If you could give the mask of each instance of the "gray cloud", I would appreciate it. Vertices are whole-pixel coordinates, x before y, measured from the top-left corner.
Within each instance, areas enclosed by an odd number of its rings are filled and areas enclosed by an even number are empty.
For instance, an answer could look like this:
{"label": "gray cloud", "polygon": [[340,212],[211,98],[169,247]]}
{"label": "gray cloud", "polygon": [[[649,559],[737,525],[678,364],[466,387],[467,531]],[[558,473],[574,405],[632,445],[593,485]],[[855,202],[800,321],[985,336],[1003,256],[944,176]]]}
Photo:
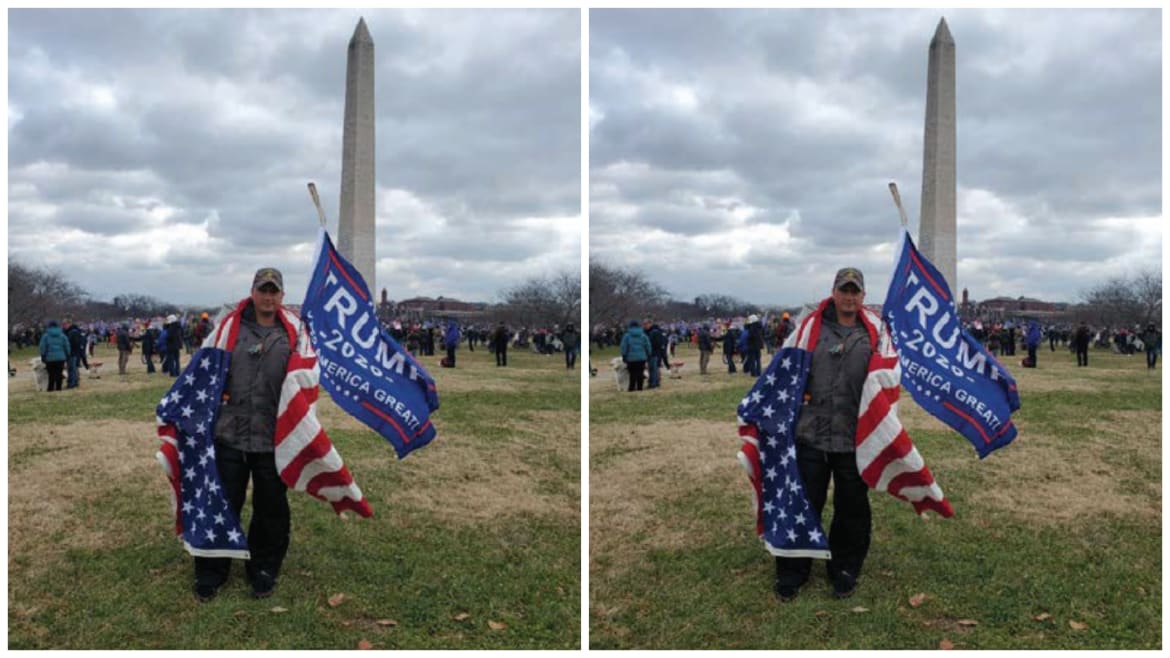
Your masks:
{"label": "gray cloud", "polygon": [[[866,269],[875,302],[883,295],[898,223],[885,183],[897,180],[915,229],[919,203],[927,48],[941,14],[923,10],[592,10],[590,19],[591,257],[620,264],[637,263],[685,299],[704,292],[725,292],[762,302],[794,304],[824,295],[834,269],[847,262]],[[977,298],[1008,294],[1071,301],[1094,280],[1161,264],[1161,36],[1158,10],[1028,11],[947,10],[946,17],[957,44],[959,219],[959,282]],[[702,198],[742,209],[739,214],[701,203]],[[673,257],[647,247],[669,242]]]}
{"label": "gray cloud", "polygon": [[[308,266],[317,223],[304,184],[314,179],[335,229],[338,204],[346,47],[358,18],[358,11],[186,10],[12,10],[9,14],[9,258],[61,267],[100,299],[131,290],[186,303],[211,303],[239,296],[260,264],[282,266],[293,298]],[[375,42],[379,284],[395,299],[422,293],[485,301],[530,275],[578,265],[580,244],[580,30],[578,11],[374,11],[362,12]],[[493,263],[466,276],[460,260]]]}

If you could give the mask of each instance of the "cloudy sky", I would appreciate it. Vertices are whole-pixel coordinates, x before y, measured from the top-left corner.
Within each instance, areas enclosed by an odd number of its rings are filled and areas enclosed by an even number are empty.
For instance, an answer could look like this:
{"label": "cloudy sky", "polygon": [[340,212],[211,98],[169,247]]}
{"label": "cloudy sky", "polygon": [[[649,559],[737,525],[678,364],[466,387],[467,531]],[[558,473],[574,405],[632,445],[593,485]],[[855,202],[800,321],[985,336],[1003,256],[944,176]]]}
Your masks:
{"label": "cloudy sky", "polygon": [[592,11],[590,18],[590,258],[616,265],[636,265],[680,299],[718,292],[765,304],[794,304],[826,297],[836,268],[854,264],[867,274],[868,302],[883,302],[900,224],[886,184],[897,181],[916,237],[920,197],[928,46],[943,13],[957,46],[958,288],[967,287],[975,300],[1005,295],[1074,302],[1092,284],[1144,268],[1161,269],[1161,13],[1156,10],[1102,11],[966,11],[952,10]]}
{"label": "cloudy sky", "polygon": [[578,11],[436,11],[10,10],[8,22],[8,257],[26,264],[57,267],[99,300],[130,291],[180,303],[207,304],[238,299],[247,293],[255,268],[272,264],[283,270],[290,303],[302,299],[318,223],[305,184],[316,181],[335,238],[339,202],[346,51],[359,16],[364,16],[376,47],[377,284],[394,300],[422,294],[494,302],[500,291],[537,275],[580,269],[580,186],[580,15]]}

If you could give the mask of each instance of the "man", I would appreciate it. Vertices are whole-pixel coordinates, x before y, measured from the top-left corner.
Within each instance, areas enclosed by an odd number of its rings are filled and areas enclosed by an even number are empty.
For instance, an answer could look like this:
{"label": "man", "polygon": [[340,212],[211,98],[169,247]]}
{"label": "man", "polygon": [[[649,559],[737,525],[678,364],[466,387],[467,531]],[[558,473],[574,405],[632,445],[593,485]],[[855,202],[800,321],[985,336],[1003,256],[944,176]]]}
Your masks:
{"label": "man", "polygon": [[1147,369],[1156,369],[1156,364],[1158,355],[1161,349],[1161,333],[1157,329],[1155,323],[1149,323],[1145,330],[1140,337],[1147,357]]}
{"label": "man", "polygon": [[647,387],[653,389],[660,386],[660,368],[664,366],[669,368],[669,358],[667,354],[667,340],[663,331],[652,319],[647,318],[643,325],[651,346],[651,352],[648,362],[648,378]]}
{"label": "man", "polygon": [[[820,519],[826,501],[830,479],[834,486],[834,512],[828,538],[832,558],[826,566],[834,597],[845,598],[855,593],[858,577],[869,549],[871,534],[871,513],[867,485],[858,471],[855,444],[861,396],[872,350],[867,326],[861,321],[865,292],[863,274],[855,268],[843,268],[836,273],[829,303],[821,315],[821,329],[814,349],[805,390],[805,401],[796,429],[796,459],[809,501]],[[794,599],[808,578],[811,570],[811,558],[776,558],[775,592],[782,602]]]}
{"label": "man", "polygon": [[86,335],[79,325],[67,319],[64,323],[64,330],[70,344],[70,350],[67,365],[67,374],[66,389],[79,387],[79,369],[84,366],[87,371],[89,367],[86,355]]}
{"label": "man", "polygon": [[1028,355],[1025,360],[1025,367],[1029,367],[1033,368],[1038,367],[1037,358],[1037,351],[1042,339],[1040,329],[1038,325],[1035,321],[1030,321],[1025,332],[1024,340]]}
{"label": "man", "polygon": [[746,353],[744,363],[744,374],[759,378],[761,372],[761,365],[762,351],[764,344],[763,328],[759,316],[755,314],[750,314],[744,327],[747,337]]}
{"label": "man", "polygon": [[456,349],[460,341],[460,330],[458,325],[454,319],[449,319],[443,339],[447,355],[444,367],[454,368],[456,363]]}
{"label": "man", "polygon": [[734,359],[740,334],[740,330],[736,328],[732,325],[728,324],[722,336],[722,344],[724,359],[728,367],[728,374],[736,374],[735,360]]}
{"label": "man", "polygon": [[708,375],[707,370],[711,355],[714,348],[712,337],[708,323],[704,322],[699,329],[697,337],[697,344],[700,354],[700,375]]}
{"label": "man", "polygon": [[118,358],[118,369],[120,375],[127,375],[126,367],[133,348],[131,338],[129,332],[129,324],[124,322],[118,328],[116,332],[116,344],[119,355]]}
{"label": "man", "polygon": [[[282,563],[289,547],[290,517],[286,485],[281,479],[274,456],[274,440],[278,406],[293,344],[287,328],[278,316],[284,296],[282,274],[274,268],[262,268],[255,273],[249,303],[224,319],[225,327],[235,314],[239,315],[238,336],[234,347],[224,391],[225,398],[215,425],[215,460],[227,500],[239,518],[245,500],[248,481],[252,480],[252,514],[247,537],[251,559],[244,564],[255,598],[265,598],[273,593]],[[201,603],[212,599],[229,577],[231,558],[195,557],[195,596]]]}
{"label": "man", "polygon": [[565,327],[558,338],[562,344],[565,356],[566,369],[574,369],[579,343],[579,335],[575,329],[573,323],[566,323]]}
{"label": "man", "polygon": [[183,347],[183,330],[178,317],[173,314],[167,316],[164,331],[166,336],[165,343],[165,353],[163,361],[163,371],[173,377],[178,377],[180,373],[180,353]]}
{"label": "man", "polygon": [[495,354],[497,367],[506,367],[507,363],[507,350],[509,339],[509,333],[504,322],[500,321],[498,325],[491,335],[490,342],[490,346]]}
{"label": "man", "polygon": [[194,342],[197,349],[211,332],[212,326],[207,312],[203,312],[199,321],[195,326],[193,332]]}

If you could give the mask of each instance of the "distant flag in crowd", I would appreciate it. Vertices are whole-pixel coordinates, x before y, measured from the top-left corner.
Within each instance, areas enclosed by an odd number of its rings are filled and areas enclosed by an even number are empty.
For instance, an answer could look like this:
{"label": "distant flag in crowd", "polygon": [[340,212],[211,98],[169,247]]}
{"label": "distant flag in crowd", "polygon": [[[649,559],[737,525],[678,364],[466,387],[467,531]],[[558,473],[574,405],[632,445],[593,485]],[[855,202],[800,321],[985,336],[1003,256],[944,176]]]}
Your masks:
{"label": "distant flag in crowd", "polygon": [[[806,498],[796,461],[795,435],[813,353],[820,335],[822,315],[831,299],[825,299],[815,311],[805,316],[737,409],[742,446],[738,457],[754,487],[757,531],[771,554],[789,557],[829,557],[822,525]],[[911,503],[917,512],[933,511],[945,517],[954,516],[952,508],[897,417],[896,404],[900,389],[898,360],[891,341],[878,316],[864,309],[858,317],[869,335],[872,353],[863,387],[855,441],[858,470],[868,486]]]}
{"label": "distant flag in crowd", "polygon": [[[195,354],[156,409],[160,446],[157,457],[172,485],[176,530],[190,554],[205,557],[249,557],[243,529],[227,502],[215,463],[214,430],[238,333],[240,316],[251,298],[246,298],[218,325]],[[349,510],[367,518],[373,512],[316,418],[317,383],[316,358],[306,332],[299,331],[300,319],[282,307],[277,316],[289,334],[293,348],[282,385],[274,436],[275,459],[282,481],[291,489],[304,491],[331,504],[337,513]]]}
{"label": "distant flag in crowd", "polygon": [[327,232],[322,228],[319,233],[317,253],[302,311],[311,328],[313,341],[318,349],[324,385],[336,404],[389,441],[400,459],[431,442],[437,434],[429,415],[440,406],[434,380],[420,363],[382,328],[366,283],[357,270],[336,251]]}
{"label": "distant flag in crowd", "polygon": [[1018,432],[1010,415],[1021,407],[1015,380],[984,346],[961,326],[953,296],[946,281],[938,271],[916,248],[908,232],[903,232],[903,239],[883,309],[900,360],[902,383],[922,408],[970,440],[981,458],[1014,440]]}

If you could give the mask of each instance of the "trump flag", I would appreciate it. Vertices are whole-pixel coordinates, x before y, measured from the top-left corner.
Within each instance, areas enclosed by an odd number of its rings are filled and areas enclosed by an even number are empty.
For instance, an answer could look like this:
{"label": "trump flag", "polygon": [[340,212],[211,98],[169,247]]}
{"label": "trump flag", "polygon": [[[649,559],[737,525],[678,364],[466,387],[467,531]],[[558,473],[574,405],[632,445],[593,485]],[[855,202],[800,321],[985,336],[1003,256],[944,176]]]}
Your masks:
{"label": "trump flag", "polygon": [[930,262],[917,250],[907,231],[903,240],[883,309],[902,367],[902,384],[922,408],[966,437],[982,458],[1013,440],[1018,434],[1010,415],[1021,406],[1016,381],[983,345],[961,327],[953,296],[946,281]]}
{"label": "trump flag", "polygon": [[336,251],[326,231],[322,228],[319,234],[317,255],[301,312],[310,326],[320,364],[322,384],[338,406],[377,432],[392,444],[400,459],[435,439],[436,431],[428,416],[440,406],[434,381],[424,368],[383,329],[376,315],[373,301],[365,281],[353,266]]}

